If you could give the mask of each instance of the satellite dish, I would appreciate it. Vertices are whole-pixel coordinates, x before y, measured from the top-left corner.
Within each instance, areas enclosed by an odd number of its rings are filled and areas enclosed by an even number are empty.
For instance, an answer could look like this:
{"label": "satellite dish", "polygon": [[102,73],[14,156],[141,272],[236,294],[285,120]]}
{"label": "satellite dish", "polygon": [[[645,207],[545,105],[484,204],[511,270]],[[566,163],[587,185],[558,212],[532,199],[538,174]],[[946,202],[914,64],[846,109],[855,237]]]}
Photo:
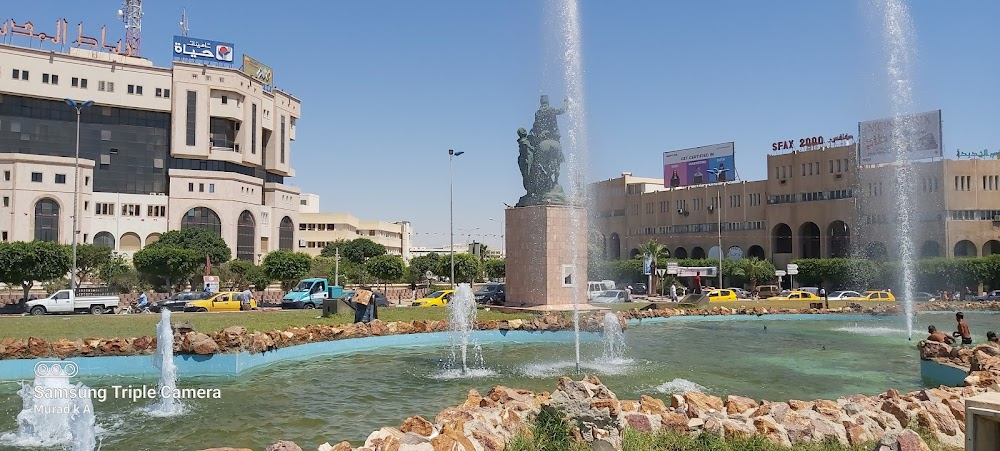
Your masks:
{"label": "satellite dish", "polygon": [[118,18],[123,18],[124,14],[123,10],[118,9],[117,14]]}

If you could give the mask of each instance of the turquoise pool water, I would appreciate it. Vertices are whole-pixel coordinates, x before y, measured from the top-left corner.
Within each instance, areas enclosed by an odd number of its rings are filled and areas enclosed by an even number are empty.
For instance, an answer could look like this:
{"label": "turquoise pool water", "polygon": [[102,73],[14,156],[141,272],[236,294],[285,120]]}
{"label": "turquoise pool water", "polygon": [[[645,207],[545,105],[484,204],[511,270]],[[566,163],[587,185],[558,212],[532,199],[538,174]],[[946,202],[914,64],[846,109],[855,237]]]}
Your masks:
{"label": "turquoise pool water", "polygon": [[[482,345],[471,376],[464,377],[448,366],[452,354],[447,344],[383,348],[354,354],[315,357],[305,361],[281,362],[234,377],[180,377],[180,388],[219,389],[220,399],[186,399],[184,414],[160,419],[142,411],[152,401],[112,399],[94,403],[104,451],[133,451],[231,446],[261,449],[279,439],[292,439],[308,450],[326,441],[362,442],[368,433],[383,426],[396,426],[409,415],[432,417],[444,407],[461,402],[471,387],[484,392],[496,384],[551,392],[559,375],[573,373],[573,345],[564,341],[536,343],[497,342]],[[908,342],[902,318],[862,316],[704,317],[648,320],[627,330],[628,353],[623,359],[603,360],[600,341],[583,344],[584,372],[596,374],[621,397],[635,399],[642,394],[661,396],[677,391],[698,389],[717,395],[733,393],[769,400],[833,398],[854,393],[876,394],[892,386],[903,391],[921,388],[919,364],[914,346],[924,333]],[[22,403],[16,383],[0,383],[0,435],[16,430]],[[104,377],[81,378],[92,389],[120,385],[156,385],[156,377]],[[983,340],[988,329],[1000,330],[1000,314],[972,313],[966,315],[977,341]],[[915,328],[925,330],[928,323],[950,332],[955,327],[952,313],[919,314]],[[35,448],[17,447],[0,439],[0,450],[26,450]]]}

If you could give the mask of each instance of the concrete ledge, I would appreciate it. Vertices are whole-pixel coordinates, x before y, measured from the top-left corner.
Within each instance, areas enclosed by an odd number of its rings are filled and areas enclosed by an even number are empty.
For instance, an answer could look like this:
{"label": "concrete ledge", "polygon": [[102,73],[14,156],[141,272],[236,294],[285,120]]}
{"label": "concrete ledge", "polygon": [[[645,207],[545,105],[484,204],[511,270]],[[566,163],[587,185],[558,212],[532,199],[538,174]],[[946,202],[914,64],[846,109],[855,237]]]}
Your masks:
{"label": "concrete ledge", "polygon": [[968,375],[968,369],[956,365],[930,360],[920,360],[920,366],[921,378],[924,383],[929,386],[933,386],[944,385],[954,387],[958,387],[963,385],[965,379]]}

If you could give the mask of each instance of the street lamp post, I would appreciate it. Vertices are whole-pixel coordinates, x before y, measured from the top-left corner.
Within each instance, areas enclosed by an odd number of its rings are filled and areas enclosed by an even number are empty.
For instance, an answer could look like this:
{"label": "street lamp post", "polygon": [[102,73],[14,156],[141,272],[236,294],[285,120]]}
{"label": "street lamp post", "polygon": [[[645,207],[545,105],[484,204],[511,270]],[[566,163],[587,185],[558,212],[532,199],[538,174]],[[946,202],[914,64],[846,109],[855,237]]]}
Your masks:
{"label": "street lamp post", "polygon": [[63,101],[72,107],[76,110],[76,132],[74,190],[73,201],[72,234],[72,258],[71,281],[71,289],[75,291],[77,287],[77,247],[79,198],[79,164],[80,142],[80,132],[81,110],[86,107],[93,105],[94,101],[90,100],[79,102],[68,98]]}
{"label": "street lamp post", "polygon": [[453,165],[454,157],[464,154],[464,151],[459,151],[457,152],[452,149],[448,149],[449,159],[449,177],[450,199],[450,246],[449,250],[450,256],[450,279],[451,288],[454,289],[455,270],[454,249],[454,211],[453,188]]}
{"label": "street lamp post", "polygon": [[504,225],[504,221],[493,218],[489,218],[489,220],[498,222],[500,225],[500,240],[501,248],[500,246],[501,256],[505,257],[505,248]]}
{"label": "street lamp post", "polygon": [[[721,190],[717,189],[718,207],[718,225],[717,223],[718,231],[719,266],[719,289],[724,288],[723,277],[723,260],[722,235],[722,225],[723,199]],[[706,171],[716,176],[716,181],[719,181],[722,175],[726,173],[730,169],[709,169]]]}

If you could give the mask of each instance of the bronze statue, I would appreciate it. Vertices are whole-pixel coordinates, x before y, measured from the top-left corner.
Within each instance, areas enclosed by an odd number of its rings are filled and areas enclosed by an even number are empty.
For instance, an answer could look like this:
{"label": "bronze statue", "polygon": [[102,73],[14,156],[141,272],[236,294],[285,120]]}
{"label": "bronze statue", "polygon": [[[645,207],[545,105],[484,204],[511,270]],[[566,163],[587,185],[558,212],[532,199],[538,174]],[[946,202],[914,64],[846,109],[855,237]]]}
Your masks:
{"label": "bronze statue", "polygon": [[519,150],[518,165],[521,172],[523,185],[527,193],[519,199],[517,206],[546,205],[566,205],[565,193],[558,182],[561,164],[566,160],[561,148],[557,116],[566,112],[569,102],[562,109],[549,106],[548,96],[542,94],[539,108],[535,114],[535,121],[529,134],[523,127],[517,130]]}

